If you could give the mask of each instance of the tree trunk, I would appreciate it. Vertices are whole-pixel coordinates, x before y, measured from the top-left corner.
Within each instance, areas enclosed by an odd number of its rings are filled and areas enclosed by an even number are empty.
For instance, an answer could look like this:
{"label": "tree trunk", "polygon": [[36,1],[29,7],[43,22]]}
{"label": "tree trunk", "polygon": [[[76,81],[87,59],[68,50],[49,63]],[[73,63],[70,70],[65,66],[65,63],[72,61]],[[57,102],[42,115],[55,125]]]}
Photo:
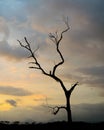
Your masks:
{"label": "tree trunk", "polygon": [[71,124],[72,122],[72,116],[71,112],[70,99],[70,95],[67,95],[66,98],[66,106],[67,114],[67,118],[68,124]]}

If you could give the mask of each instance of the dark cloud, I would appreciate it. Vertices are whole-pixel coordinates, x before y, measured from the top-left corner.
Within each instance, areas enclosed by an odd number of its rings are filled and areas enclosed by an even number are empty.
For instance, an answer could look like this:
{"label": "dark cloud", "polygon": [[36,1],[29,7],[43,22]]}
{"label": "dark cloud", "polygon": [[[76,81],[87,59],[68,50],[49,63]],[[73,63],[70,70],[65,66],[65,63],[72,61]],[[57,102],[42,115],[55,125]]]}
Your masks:
{"label": "dark cloud", "polygon": [[104,121],[104,110],[103,112],[104,108],[104,103],[98,103],[94,104],[84,104],[72,105],[72,110],[73,120],[77,121],[81,121],[94,122],[99,122]]}
{"label": "dark cloud", "polygon": [[32,93],[28,91],[21,88],[19,88],[8,86],[0,86],[0,94],[3,94],[17,96],[25,96],[33,94]]}
{"label": "dark cloud", "polygon": [[77,72],[81,73],[80,74],[80,78],[81,76],[82,80],[81,79],[82,83],[90,84],[92,87],[96,86],[100,87],[104,87],[104,66],[92,66],[94,67],[90,67],[77,69]]}
{"label": "dark cloud", "polygon": [[74,83],[78,81],[79,83],[79,85],[85,84],[91,87],[93,87],[104,88],[104,66],[100,65],[102,66],[98,66],[94,65],[96,66],[86,67],[82,67],[82,68],[80,67],[76,69],[73,69],[75,70],[68,72],[70,71],[65,71],[64,73],[60,73],[60,77],[62,78],[64,82],[67,82]]}
{"label": "dark cloud", "polygon": [[[14,47],[10,45],[9,45],[7,41],[1,41],[0,44],[0,55],[7,58],[7,59],[16,60],[20,60],[24,58],[26,58],[27,55],[28,57],[28,52],[23,49],[24,48],[18,47]],[[18,42],[18,44],[19,44],[19,43]]]}
{"label": "dark cloud", "polygon": [[84,12],[88,16],[89,20],[91,26],[88,27],[90,27],[89,34],[91,35],[90,39],[91,37],[97,40],[98,39],[104,41],[104,16],[103,18],[104,14],[104,9],[103,7],[104,1],[102,0],[97,1],[99,0],[91,0],[93,1],[87,0],[89,1],[81,1],[82,5],[81,8]]}
{"label": "dark cloud", "polygon": [[98,76],[103,77],[104,77],[104,66],[92,66],[94,67],[90,67],[77,69],[79,72],[85,75],[94,76],[95,77],[100,77]]}
{"label": "dark cloud", "polygon": [[10,99],[6,100],[6,102],[10,104],[12,106],[16,107],[17,106],[17,102],[14,100],[12,99],[8,100]]}

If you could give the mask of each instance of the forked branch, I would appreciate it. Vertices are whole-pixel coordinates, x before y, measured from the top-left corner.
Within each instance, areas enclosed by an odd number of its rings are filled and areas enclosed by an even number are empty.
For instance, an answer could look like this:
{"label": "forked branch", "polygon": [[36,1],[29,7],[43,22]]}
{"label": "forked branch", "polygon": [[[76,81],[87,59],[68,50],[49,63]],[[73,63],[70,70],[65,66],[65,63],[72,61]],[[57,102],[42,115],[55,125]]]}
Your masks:
{"label": "forked branch", "polygon": [[66,111],[66,107],[64,106],[56,106],[54,107],[48,106],[51,110],[52,108],[52,114],[56,115],[59,111],[61,109],[65,109]]}
{"label": "forked branch", "polygon": [[53,75],[55,75],[56,70],[58,67],[59,66],[63,64],[64,62],[64,58],[59,48],[59,45],[61,41],[63,38],[63,34],[69,30],[70,28],[68,22],[68,17],[65,21],[64,19],[65,26],[66,24],[66,29],[63,30],[60,34],[59,36],[58,33],[59,32],[51,33],[49,34],[49,38],[55,43],[56,47],[56,49],[61,59],[60,63],[59,61],[55,66],[54,64],[53,71]]}
{"label": "forked branch", "polygon": [[75,84],[71,86],[72,87],[68,90],[68,94],[71,95],[72,92],[78,84],[78,82],[75,83]]}
{"label": "forked branch", "polygon": [[44,69],[43,69],[38,61],[36,55],[35,57],[35,52],[40,48],[38,47],[34,52],[32,49],[29,42],[28,41],[26,37],[24,37],[24,38],[26,45],[24,45],[21,41],[17,40],[21,46],[22,47],[26,49],[30,52],[30,56],[27,58],[33,58],[34,60],[34,62],[28,62],[37,66],[31,66],[28,68],[37,69],[41,70],[43,74],[48,75],[50,75],[46,72],[45,71]]}

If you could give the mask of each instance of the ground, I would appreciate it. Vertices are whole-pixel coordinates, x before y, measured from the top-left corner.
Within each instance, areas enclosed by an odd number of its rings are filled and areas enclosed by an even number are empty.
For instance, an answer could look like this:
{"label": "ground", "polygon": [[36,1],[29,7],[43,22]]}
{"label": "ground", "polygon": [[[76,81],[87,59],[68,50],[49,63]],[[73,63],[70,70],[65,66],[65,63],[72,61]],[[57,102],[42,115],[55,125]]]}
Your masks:
{"label": "ground", "polygon": [[58,122],[42,123],[34,123],[36,122],[30,123],[25,123],[21,124],[21,123],[17,121],[17,122],[10,123],[8,122],[1,122],[0,125],[0,129],[13,129],[11,128],[20,129],[18,128],[22,129],[20,128],[25,129],[32,129],[30,130],[35,129],[35,130],[42,129],[48,130],[51,129],[56,129],[54,130],[59,129],[57,130],[61,129],[59,130],[64,129],[62,130],[66,129],[65,130],[69,129],[71,130],[78,129],[83,130],[81,129],[86,130],[92,130],[90,129],[95,130],[99,130],[104,129],[104,122],[94,123],[78,122],[73,122],[72,124],[68,125],[67,122],[61,121],[62,122]]}

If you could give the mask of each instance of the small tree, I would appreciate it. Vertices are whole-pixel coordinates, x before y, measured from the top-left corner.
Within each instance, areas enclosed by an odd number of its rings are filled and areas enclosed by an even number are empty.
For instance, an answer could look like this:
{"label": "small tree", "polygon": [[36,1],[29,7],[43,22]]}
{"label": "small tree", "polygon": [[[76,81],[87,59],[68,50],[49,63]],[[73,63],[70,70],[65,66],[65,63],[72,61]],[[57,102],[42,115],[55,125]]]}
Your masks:
{"label": "small tree", "polygon": [[61,33],[60,31],[60,36],[56,31],[53,35],[53,33],[49,33],[49,37],[55,45],[56,46],[56,50],[60,58],[60,61],[56,64],[54,65],[52,70],[49,71],[49,73],[45,71],[45,69],[43,68],[38,60],[38,59],[35,54],[38,49],[38,48],[34,51],[33,51],[31,46],[29,42],[25,36],[24,39],[26,44],[24,45],[20,40],[16,40],[19,42],[20,46],[24,48],[30,52],[30,54],[29,58],[32,58],[33,60],[33,62],[28,62],[32,64],[32,66],[28,68],[35,69],[37,69],[41,71],[44,75],[49,76],[49,77],[54,79],[55,81],[59,82],[60,86],[63,90],[66,98],[66,106],[59,106],[51,107],[53,110],[53,114],[57,114],[58,113],[60,109],[65,109],[67,113],[67,117],[68,123],[71,123],[72,121],[71,107],[70,102],[70,98],[72,93],[74,89],[78,84],[78,82],[77,82],[73,85],[72,85],[70,89],[66,89],[66,88],[62,80],[56,75],[56,71],[58,67],[64,63],[64,58],[61,51],[60,50],[59,46],[63,38],[64,33],[66,33],[70,28],[68,22],[68,17],[65,21],[64,19],[65,26],[66,24],[66,29],[64,29]]}

